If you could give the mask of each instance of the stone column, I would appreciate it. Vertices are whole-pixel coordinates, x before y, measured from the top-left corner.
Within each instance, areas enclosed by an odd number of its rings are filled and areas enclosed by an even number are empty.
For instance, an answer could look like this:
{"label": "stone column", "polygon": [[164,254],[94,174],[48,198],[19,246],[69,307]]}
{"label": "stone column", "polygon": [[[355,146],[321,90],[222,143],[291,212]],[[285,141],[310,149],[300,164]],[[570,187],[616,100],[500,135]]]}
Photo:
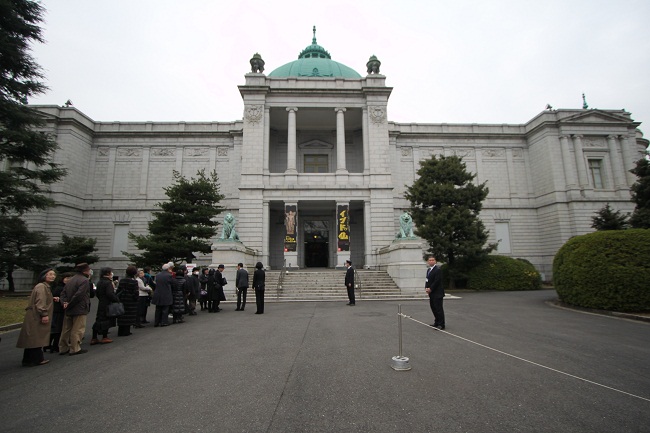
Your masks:
{"label": "stone column", "polygon": [[345,153],[346,149],[345,140],[345,131],[344,114],[347,108],[335,108],[336,115],[337,137],[337,173],[347,174],[346,163],[346,157]]}
{"label": "stone column", "polygon": [[117,151],[116,147],[111,147],[109,150],[108,170],[106,179],[107,179],[105,187],[105,194],[112,195],[113,191],[113,187],[115,176],[115,170]]}
{"label": "stone column", "polygon": [[577,186],[577,181],[575,161],[571,157],[571,149],[572,143],[568,140],[568,136],[563,135],[558,138],[560,138],[560,142],[564,172],[566,181],[566,187],[573,187]]}
{"label": "stone column", "polygon": [[620,140],[623,157],[623,165],[628,187],[632,186],[637,180],[635,175],[628,170],[634,168],[634,164],[639,158],[636,151],[636,142],[632,140],[627,136],[620,136]]}
{"label": "stone column", "polygon": [[364,244],[365,264],[368,266],[375,266],[374,259],[372,253],[372,230],[371,209],[371,205],[370,200],[364,200]]}
{"label": "stone column", "polygon": [[621,187],[625,185],[623,167],[620,156],[618,150],[618,138],[614,135],[608,135],[607,138],[608,145],[613,175],[614,185],[615,189],[619,189]]}
{"label": "stone column", "polygon": [[269,163],[270,141],[270,112],[269,108],[265,108],[264,115],[264,125],[263,148],[263,159],[264,157],[263,166],[263,173],[268,175],[269,171]]}
{"label": "stone column", "polygon": [[575,152],[575,159],[577,168],[579,184],[582,189],[589,184],[585,163],[583,151],[582,141],[583,135],[573,135],[573,141]]}
{"label": "stone column", "polygon": [[140,195],[146,196],[147,192],[148,179],[149,171],[150,147],[144,147],[142,150],[143,154],[141,170],[140,177],[140,192],[139,190]]}
{"label": "stone column", "polygon": [[369,167],[370,163],[369,135],[368,122],[368,110],[364,106],[362,114],[362,121],[363,143],[363,151],[364,171],[363,169],[364,174],[368,174],[370,169]]}
{"label": "stone column", "polygon": [[268,266],[270,257],[269,245],[270,227],[270,209],[268,200],[263,201],[262,226],[262,246],[261,259],[262,263]]}
{"label": "stone column", "polygon": [[299,109],[296,107],[289,107],[285,109],[288,111],[288,141],[287,164],[287,168],[286,173],[291,174],[297,174],[296,165],[296,113]]}

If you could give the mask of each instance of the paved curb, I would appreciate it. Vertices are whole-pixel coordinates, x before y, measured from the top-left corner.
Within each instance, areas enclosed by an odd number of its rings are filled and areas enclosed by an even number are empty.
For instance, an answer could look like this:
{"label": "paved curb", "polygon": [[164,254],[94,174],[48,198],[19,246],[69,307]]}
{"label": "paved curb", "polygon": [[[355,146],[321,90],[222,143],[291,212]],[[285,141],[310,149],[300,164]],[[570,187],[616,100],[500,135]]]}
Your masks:
{"label": "paved curb", "polygon": [[0,332],[10,331],[12,330],[19,329],[22,327],[22,323],[16,323],[12,324],[3,326],[0,326]]}
{"label": "paved curb", "polygon": [[553,306],[566,309],[595,314],[610,316],[627,319],[641,321],[650,323],[650,316],[646,316],[632,313],[627,313],[612,311],[595,309],[580,307],[575,306],[567,304],[557,299],[554,300],[548,301],[546,303]]}

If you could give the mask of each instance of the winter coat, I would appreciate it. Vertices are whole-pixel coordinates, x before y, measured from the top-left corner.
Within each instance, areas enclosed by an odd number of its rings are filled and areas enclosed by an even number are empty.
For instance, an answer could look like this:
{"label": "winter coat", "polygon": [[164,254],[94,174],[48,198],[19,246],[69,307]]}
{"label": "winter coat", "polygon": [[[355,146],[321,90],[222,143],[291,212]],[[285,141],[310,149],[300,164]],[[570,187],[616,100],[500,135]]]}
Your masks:
{"label": "winter coat", "polygon": [[171,286],[172,296],[173,298],[172,313],[179,314],[185,314],[185,295],[184,293],[186,289],[186,279],[184,275],[177,275],[172,281]]}
{"label": "winter coat", "polygon": [[249,287],[249,275],[247,270],[243,268],[241,268],[237,270],[236,277],[236,288],[240,289]]}
{"label": "winter coat", "polygon": [[173,303],[171,288],[171,283],[173,278],[171,273],[165,270],[158,273],[155,278],[155,285],[156,285],[153,296],[152,303],[158,306],[171,306]]}
{"label": "winter coat", "polygon": [[[53,302],[53,311],[51,319],[51,334],[61,334],[62,330],[65,313],[61,301],[57,302]],[[65,285],[61,283],[56,286],[52,288],[52,297],[60,297],[61,293]]]}
{"label": "winter coat", "polygon": [[33,289],[29,301],[21,330],[16,347],[21,348],[35,348],[48,346],[50,341],[50,323],[44,324],[41,322],[41,318],[47,316],[51,319],[53,311],[53,297],[49,285],[44,282],[37,284]]}
{"label": "winter coat", "polygon": [[139,288],[136,279],[129,277],[120,279],[118,286],[116,295],[123,304],[125,312],[123,315],[117,317],[117,326],[130,326],[135,324],[137,315],[139,294]]}
{"label": "winter coat", "polygon": [[[212,301],[224,301],[226,300],[223,288],[224,284],[224,279],[220,271],[216,270],[212,276],[208,275],[208,299]],[[212,292],[210,289],[212,286]]]}
{"label": "winter coat", "polygon": [[187,277],[186,278],[186,291],[189,299],[195,300],[199,298],[200,294],[200,282],[198,276],[192,275]]}
{"label": "winter coat", "polygon": [[115,302],[120,302],[119,298],[115,295],[113,283],[109,278],[101,277],[97,283],[96,296],[98,301],[98,305],[95,324],[94,324],[92,329],[102,333],[112,327],[116,326],[116,319],[107,317],[108,305]]}
{"label": "winter coat", "polygon": [[265,273],[264,269],[256,269],[253,275],[253,288],[255,289],[259,289],[264,290],[265,288]]}
{"label": "winter coat", "polygon": [[69,303],[64,313],[68,316],[72,316],[87,315],[90,309],[90,301],[89,292],[91,283],[84,273],[78,273],[69,279],[62,292],[60,298],[62,304],[66,302]]}

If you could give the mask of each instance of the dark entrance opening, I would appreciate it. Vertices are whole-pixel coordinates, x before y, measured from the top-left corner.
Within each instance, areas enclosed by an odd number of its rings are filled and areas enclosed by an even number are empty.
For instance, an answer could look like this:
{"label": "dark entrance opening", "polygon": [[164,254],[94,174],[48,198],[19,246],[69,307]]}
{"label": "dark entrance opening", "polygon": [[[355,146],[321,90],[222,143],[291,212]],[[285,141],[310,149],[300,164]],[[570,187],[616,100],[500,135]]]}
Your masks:
{"label": "dark entrance opening", "polygon": [[321,267],[325,268],[329,266],[329,229],[327,221],[306,221],[304,224],[305,267]]}

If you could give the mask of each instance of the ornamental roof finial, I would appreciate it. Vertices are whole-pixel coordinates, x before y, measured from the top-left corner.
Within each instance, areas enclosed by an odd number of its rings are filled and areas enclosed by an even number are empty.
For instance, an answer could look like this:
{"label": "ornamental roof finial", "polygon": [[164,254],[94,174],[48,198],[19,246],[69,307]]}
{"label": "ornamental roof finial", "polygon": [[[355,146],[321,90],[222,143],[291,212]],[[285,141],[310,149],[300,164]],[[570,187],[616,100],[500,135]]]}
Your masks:
{"label": "ornamental roof finial", "polygon": [[316,37],[316,27],[314,24],[313,29],[313,34],[312,45],[316,45],[317,44]]}
{"label": "ornamental roof finial", "polygon": [[582,108],[584,109],[588,109],[589,108],[587,103],[586,100],[585,95],[586,94],[582,93],[583,104]]}

